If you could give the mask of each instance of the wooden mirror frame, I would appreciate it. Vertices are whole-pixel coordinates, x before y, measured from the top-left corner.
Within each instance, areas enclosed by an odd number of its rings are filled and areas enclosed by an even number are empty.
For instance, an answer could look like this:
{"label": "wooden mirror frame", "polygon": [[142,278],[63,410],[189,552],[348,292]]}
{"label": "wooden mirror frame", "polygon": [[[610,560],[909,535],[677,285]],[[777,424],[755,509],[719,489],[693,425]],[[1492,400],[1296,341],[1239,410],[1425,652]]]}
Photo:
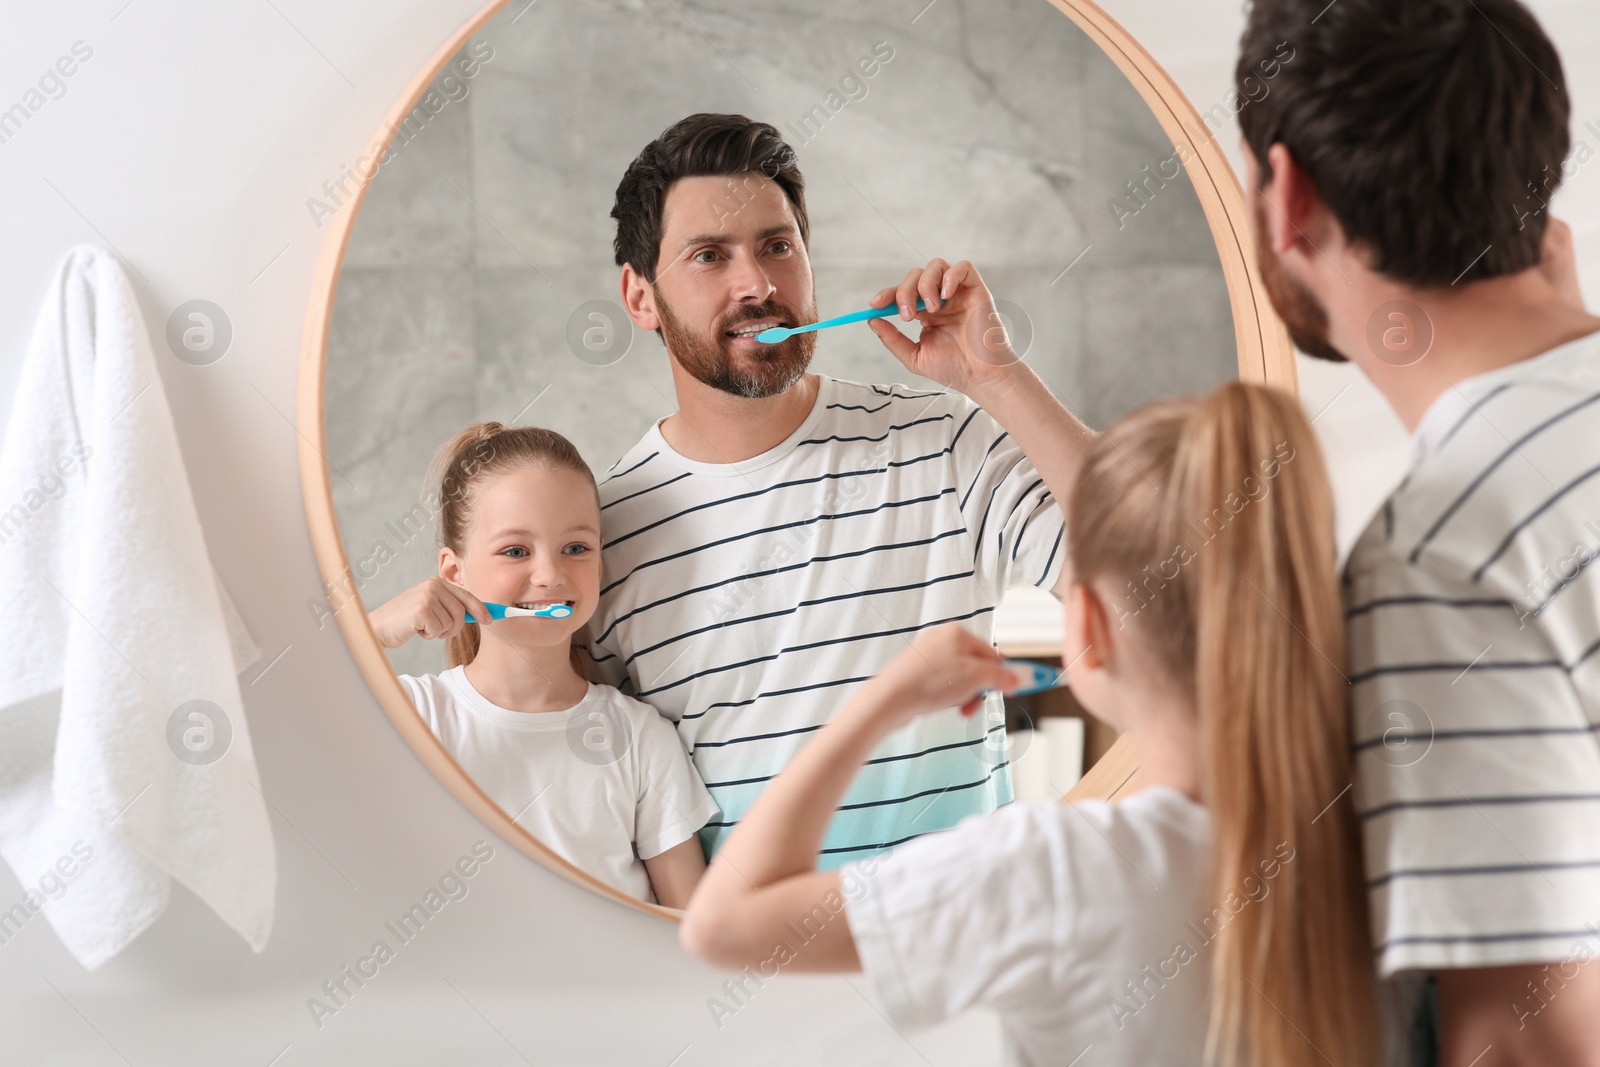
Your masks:
{"label": "wooden mirror frame", "polygon": [[[335,618],[357,665],[393,726],[436,778],[477,817],[523,853],[566,878],[622,904],[669,919],[680,919],[683,912],[631,898],[556,854],[508,816],[455,761],[417,713],[368,622],[338,526],[326,456],[325,383],[329,329],[343,256],[371,180],[368,170],[348,207],[333,218],[314,273],[300,354],[297,411],[302,489],[312,547]],[[1215,239],[1231,305],[1241,380],[1269,383],[1297,393],[1294,352],[1285,328],[1269,302],[1254,266],[1242,188],[1214,137],[1194,145],[1188,131],[1205,129],[1198,113],[1165,71],[1119,24],[1089,0],[1049,0],[1098,45],[1136,89],[1175,146],[1188,146],[1192,156],[1185,166]],[[490,0],[447,39],[407,84],[367,147],[373,170],[401,123],[456,52],[511,0]],[[1062,800],[1112,797],[1124,788],[1137,770],[1137,755],[1125,736],[1091,767]]]}

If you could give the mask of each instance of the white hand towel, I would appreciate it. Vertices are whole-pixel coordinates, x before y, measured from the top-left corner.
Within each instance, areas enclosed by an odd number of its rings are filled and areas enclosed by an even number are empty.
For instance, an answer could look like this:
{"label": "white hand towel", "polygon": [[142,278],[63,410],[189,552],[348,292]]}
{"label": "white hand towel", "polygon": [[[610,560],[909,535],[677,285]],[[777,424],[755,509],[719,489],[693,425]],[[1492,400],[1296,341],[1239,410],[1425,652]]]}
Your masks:
{"label": "white hand towel", "polygon": [[0,901],[0,944],[42,914],[75,958],[92,971],[138,936],[167,906],[170,877],[186,885],[259,953],[270,935],[276,879],[275,851],[236,676],[260,656],[209,560],[171,414],[132,287],[114,256],[87,244],[71,249],[58,269],[30,342],[0,456],[0,614],[9,630],[0,644],[0,852],[26,890],[21,902]]}

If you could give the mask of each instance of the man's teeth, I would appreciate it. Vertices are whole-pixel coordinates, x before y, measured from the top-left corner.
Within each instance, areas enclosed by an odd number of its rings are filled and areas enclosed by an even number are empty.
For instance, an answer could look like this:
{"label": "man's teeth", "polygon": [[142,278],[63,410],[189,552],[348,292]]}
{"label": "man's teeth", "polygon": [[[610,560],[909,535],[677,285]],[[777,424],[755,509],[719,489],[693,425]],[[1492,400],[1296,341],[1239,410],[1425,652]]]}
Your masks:
{"label": "man's teeth", "polygon": [[779,327],[780,323],[776,321],[770,321],[736,329],[728,332],[733,336],[750,336],[772,328]]}

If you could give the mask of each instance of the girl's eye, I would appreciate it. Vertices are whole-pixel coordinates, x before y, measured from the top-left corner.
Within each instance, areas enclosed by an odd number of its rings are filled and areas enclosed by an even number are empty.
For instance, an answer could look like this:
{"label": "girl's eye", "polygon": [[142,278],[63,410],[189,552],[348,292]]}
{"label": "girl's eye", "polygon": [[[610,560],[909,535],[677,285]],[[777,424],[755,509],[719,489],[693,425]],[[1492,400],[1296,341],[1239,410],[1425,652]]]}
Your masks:
{"label": "girl's eye", "polygon": [[[504,551],[505,552],[501,554],[517,553],[519,552],[524,553],[528,550],[519,546],[512,546]],[[519,556],[515,556],[512,558],[523,558]]]}
{"label": "girl's eye", "polygon": [[590,546],[582,543],[575,543],[568,546],[567,547],[569,551],[574,550],[578,550],[573,554],[584,554],[590,551]]}

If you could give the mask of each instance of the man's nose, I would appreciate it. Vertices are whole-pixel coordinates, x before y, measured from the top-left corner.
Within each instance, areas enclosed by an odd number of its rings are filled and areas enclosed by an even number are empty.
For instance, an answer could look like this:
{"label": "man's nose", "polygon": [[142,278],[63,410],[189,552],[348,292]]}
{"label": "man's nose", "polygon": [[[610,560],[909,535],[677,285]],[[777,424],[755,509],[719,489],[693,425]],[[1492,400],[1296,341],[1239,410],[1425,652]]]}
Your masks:
{"label": "man's nose", "polygon": [[733,296],[742,302],[764,303],[776,289],[757,257],[742,253],[736,259],[733,274]]}

